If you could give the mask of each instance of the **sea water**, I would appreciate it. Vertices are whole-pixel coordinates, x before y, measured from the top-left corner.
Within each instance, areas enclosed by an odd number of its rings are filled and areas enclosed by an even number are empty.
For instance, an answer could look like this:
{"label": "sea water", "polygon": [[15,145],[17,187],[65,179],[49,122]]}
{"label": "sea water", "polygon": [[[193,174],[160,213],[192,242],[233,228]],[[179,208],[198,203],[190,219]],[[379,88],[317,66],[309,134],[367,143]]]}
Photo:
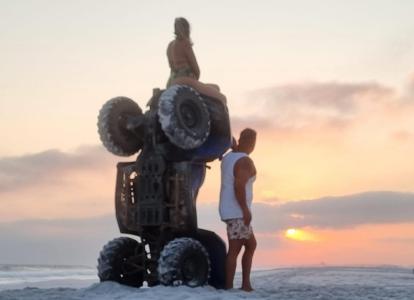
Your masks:
{"label": "sea water", "polygon": [[84,266],[72,266],[50,265],[24,265],[0,264],[0,290],[12,287],[17,287],[36,286],[42,283],[42,287],[47,285],[54,286],[57,284],[65,284],[69,286],[73,286],[75,282],[88,284],[91,282],[97,282],[98,280],[96,273],[96,268]]}

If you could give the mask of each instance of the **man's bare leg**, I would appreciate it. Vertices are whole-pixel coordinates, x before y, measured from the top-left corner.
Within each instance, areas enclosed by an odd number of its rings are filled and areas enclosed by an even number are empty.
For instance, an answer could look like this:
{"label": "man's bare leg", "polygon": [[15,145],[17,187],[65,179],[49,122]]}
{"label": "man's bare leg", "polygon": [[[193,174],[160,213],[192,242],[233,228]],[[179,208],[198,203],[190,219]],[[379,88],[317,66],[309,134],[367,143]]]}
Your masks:
{"label": "man's bare leg", "polygon": [[253,289],[251,285],[250,278],[251,269],[253,257],[257,244],[254,234],[252,234],[252,236],[247,240],[245,240],[245,249],[244,253],[242,257],[242,285],[241,289],[248,292],[253,291]]}
{"label": "man's bare leg", "polygon": [[233,283],[237,264],[237,260],[238,254],[239,254],[245,240],[229,239],[229,248],[226,259],[226,289],[232,289],[233,287]]}

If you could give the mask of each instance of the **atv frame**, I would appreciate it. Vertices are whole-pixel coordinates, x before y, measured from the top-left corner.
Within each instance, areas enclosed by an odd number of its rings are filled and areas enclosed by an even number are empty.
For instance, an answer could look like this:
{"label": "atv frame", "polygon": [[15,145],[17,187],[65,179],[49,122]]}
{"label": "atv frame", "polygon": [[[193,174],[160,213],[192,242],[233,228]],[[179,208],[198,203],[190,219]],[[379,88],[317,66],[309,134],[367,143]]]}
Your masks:
{"label": "atv frame", "polygon": [[121,233],[136,236],[136,240],[129,237],[116,238],[105,245],[98,260],[98,275],[101,281],[112,280],[128,285],[139,287],[146,281],[149,287],[157,284],[199,286],[207,283],[217,288],[224,288],[225,262],[226,248],[222,239],[213,232],[198,228],[196,202],[198,192],[203,183],[206,172],[206,163],[219,158],[229,149],[231,142],[231,135],[228,111],[226,105],[219,101],[199,94],[190,87],[175,85],[166,90],[154,89],[152,97],[148,103],[149,110],[144,114],[135,102],[125,97],[117,97],[110,100],[101,109],[98,119],[99,134],[104,145],[109,151],[117,155],[126,156],[139,152],[136,161],[118,163],[117,170],[115,196],[115,207],[117,223]]}

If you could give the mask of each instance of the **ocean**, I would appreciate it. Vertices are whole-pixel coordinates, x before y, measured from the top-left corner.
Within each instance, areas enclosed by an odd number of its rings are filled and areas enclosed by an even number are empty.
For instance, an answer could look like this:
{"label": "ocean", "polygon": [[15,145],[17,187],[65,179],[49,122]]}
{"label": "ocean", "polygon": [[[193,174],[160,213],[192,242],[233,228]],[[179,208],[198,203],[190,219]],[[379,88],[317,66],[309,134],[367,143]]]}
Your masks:
{"label": "ocean", "polygon": [[0,264],[0,290],[13,288],[36,287],[54,287],[60,285],[67,287],[77,287],[86,286],[98,281],[95,267],[77,266],[47,265],[24,265]]}

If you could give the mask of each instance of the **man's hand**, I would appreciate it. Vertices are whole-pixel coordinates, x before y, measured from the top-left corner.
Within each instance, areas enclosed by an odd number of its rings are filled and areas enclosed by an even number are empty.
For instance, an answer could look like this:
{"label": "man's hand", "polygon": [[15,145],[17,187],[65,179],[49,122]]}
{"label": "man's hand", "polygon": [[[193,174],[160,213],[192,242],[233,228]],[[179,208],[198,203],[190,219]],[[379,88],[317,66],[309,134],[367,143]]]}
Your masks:
{"label": "man's hand", "polygon": [[247,209],[246,208],[243,212],[243,216],[244,224],[247,226],[249,226],[251,222],[252,218],[251,212]]}

